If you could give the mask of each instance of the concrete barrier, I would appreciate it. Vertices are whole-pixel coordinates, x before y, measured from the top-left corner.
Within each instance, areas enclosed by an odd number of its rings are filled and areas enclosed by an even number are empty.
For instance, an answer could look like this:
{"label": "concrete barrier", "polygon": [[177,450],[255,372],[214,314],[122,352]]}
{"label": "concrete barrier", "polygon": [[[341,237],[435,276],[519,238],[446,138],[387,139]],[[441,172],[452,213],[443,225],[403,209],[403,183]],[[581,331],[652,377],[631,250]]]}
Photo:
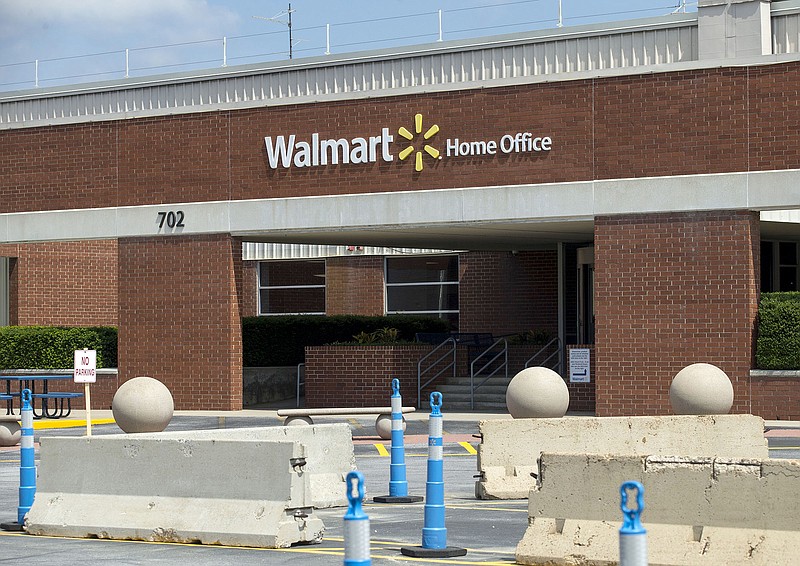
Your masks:
{"label": "concrete barrier", "polygon": [[482,440],[478,448],[477,467],[481,475],[475,486],[476,497],[482,499],[524,499],[535,484],[538,471],[537,457],[542,452],[581,453],[606,453],[636,455],[661,455],[720,456],[734,458],[767,458],[768,452],[763,419],[752,415],[727,415],[697,416],[680,416],[638,417],[579,417],[528,419],[508,419],[485,421],[479,423]]}
{"label": "concrete barrier", "polygon": [[542,453],[540,461],[541,477],[529,496],[529,526],[516,551],[517,562],[521,564],[583,565],[616,564],[618,560],[619,527],[622,522],[618,488],[625,480],[641,481],[645,489],[645,507],[641,520],[646,528],[650,565],[768,565],[796,563],[796,544],[800,542],[800,509],[795,504],[800,494],[800,460],[702,458]]}
{"label": "concrete barrier", "polygon": [[288,426],[219,429],[184,431],[167,431],[159,433],[140,433],[133,435],[115,435],[130,438],[163,438],[192,440],[199,439],[289,441],[301,442],[306,448],[306,462],[305,471],[309,476],[312,505],[317,508],[344,507],[348,505],[345,480],[348,473],[356,469],[351,429],[347,423],[339,423],[296,427]]}
{"label": "concrete barrier", "polygon": [[39,480],[35,501],[25,521],[28,534],[91,538],[179,542],[277,548],[300,542],[320,542],[324,529],[322,521],[314,515],[310,494],[309,475],[302,470],[308,456],[303,443],[286,441],[135,438],[129,435],[41,438]]}

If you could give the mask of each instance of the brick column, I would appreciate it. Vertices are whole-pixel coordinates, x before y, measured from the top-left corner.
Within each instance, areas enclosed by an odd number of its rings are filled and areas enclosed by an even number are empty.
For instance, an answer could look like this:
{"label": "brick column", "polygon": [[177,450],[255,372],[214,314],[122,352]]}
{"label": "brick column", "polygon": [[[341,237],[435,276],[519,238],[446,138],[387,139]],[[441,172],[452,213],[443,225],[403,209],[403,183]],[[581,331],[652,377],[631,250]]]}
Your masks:
{"label": "brick column", "polygon": [[120,239],[119,244],[119,371],[120,383],[137,376],[146,375],[162,381],[172,392],[176,409],[238,410],[242,408],[242,347],[235,257],[241,257],[241,246],[228,235],[205,235]]}
{"label": "brick column", "polygon": [[760,238],[758,213],[743,211],[722,211],[601,217],[595,218],[596,412],[597,416],[672,414],[668,389],[675,374],[690,363],[703,362],[717,365],[732,379],[735,397],[732,412],[745,414],[751,410],[749,376],[754,350],[754,329],[757,312]]}

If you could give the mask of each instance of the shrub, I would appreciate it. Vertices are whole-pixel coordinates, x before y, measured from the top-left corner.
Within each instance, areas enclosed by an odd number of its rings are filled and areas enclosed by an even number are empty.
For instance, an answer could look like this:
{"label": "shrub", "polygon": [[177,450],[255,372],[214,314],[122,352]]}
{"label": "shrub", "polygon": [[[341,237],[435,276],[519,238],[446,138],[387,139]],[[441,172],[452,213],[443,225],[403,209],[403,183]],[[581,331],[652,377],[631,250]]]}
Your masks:
{"label": "shrub", "polygon": [[756,367],[763,369],[800,369],[800,292],[782,292],[778,293],[762,293],[758,314],[759,318],[758,333],[756,352]]}
{"label": "shrub", "polygon": [[0,328],[0,369],[69,369],[74,367],[74,351],[85,348],[97,350],[97,368],[117,367],[117,330],[113,327],[53,327],[31,326],[11,326]]}
{"label": "shrub", "polygon": [[248,317],[243,319],[242,335],[243,345],[243,366],[248,367],[285,366],[295,365],[304,361],[305,347],[345,342],[352,344],[361,333],[370,334],[386,329],[389,335],[393,335],[392,330],[396,330],[396,341],[413,341],[415,334],[421,332],[449,332],[449,323],[443,320],[430,317],[400,315],[380,316],[376,317],[348,315],[322,316],[312,315],[288,315],[271,317]]}
{"label": "shrub", "polygon": [[556,336],[554,333],[544,330],[529,330],[510,336],[507,343],[514,345],[532,344],[537,345],[544,345],[551,341]]}

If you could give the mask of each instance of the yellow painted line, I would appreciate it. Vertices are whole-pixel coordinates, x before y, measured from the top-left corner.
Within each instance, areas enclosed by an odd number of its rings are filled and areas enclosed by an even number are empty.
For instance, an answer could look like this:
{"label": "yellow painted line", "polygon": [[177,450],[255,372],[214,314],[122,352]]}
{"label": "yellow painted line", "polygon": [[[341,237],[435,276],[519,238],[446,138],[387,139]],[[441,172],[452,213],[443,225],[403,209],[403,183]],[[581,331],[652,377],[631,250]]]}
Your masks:
{"label": "yellow painted line", "polygon": [[768,448],[769,451],[778,450],[800,450],[800,446],[778,446],[772,447],[772,446]]}
{"label": "yellow painted line", "polygon": [[389,452],[385,448],[384,444],[380,443],[378,443],[374,445],[378,452],[379,456],[384,457],[385,457],[389,456]]}
{"label": "yellow painted line", "polygon": [[[42,420],[34,421],[33,426],[34,430],[86,427],[86,420],[74,419],[60,420]],[[92,419],[92,425],[112,424],[116,421],[112,418],[110,419]]]}
{"label": "yellow painted line", "polygon": [[477,450],[469,443],[464,441],[465,442],[459,442],[459,443],[468,453],[472,455],[476,455],[477,454]]}
{"label": "yellow painted line", "polygon": [[[357,455],[358,458],[370,458],[385,457],[390,455],[387,451],[385,454],[383,453],[376,455],[371,454]],[[472,457],[472,454],[465,453],[461,453],[453,454],[446,453],[442,455],[445,457]],[[406,453],[404,457],[416,457],[427,458],[429,454],[410,454]],[[377,446],[384,446],[380,444],[375,444],[376,449],[380,452],[382,450]],[[385,451],[385,447],[381,448]]]}

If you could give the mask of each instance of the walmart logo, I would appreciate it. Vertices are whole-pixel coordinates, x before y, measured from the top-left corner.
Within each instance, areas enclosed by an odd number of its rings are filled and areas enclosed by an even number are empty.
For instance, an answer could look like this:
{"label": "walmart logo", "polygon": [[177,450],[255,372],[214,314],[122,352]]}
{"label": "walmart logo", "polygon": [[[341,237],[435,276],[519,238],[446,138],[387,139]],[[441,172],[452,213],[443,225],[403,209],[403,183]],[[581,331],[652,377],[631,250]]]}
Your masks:
{"label": "walmart logo", "polygon": [[[414,134],[404,127],[400,127],[398,134],[412,143],[400,152],[398,156],[400,160],[405,160],[413,153],[415,153],[415,170],[418,172],[423,170],[423,151],[435,159],[440,159],[440,153],[436,148],[425,142],[429,140],[439,132],[439,126],[435,124],[422,134],[423,128],[423,115],[419,113],[415,115],[414,124]],[[415,138],[421,133],[423,138],[415,144]],[[416,148],[421,146],[421,150]]]}
{"label": "walmart logo", "polygon": [[[302,168],[346,164],[367,164],[381,162],[392,162],[395,157],[392,146],[395,136],[391,134],[389,128],[383,127],[378,135],[348,138],[324,138],[318,133],[312,133],[309,139],[299,139],[295,134],[264,137],[266,153],[269,165],[272,169],[285,168]],[[472,140],[449,138],[443,141],[444,154],[432,145],[432,140],[441,130],[436,124],[424,129],[423,114],[417,113],[414,117],[413,132],[403,126],[397,130],[398,136],[409,142],[397,155],[401,161],[406,161],[413,153],[415,171],[420,172],[424,169],[425,154],[434,159],[468,157],[483,157],[487,159],[503,154],[550,152],[553,146],[552,136],[540,135],[527,131],[503,134],[495,138]]]}

